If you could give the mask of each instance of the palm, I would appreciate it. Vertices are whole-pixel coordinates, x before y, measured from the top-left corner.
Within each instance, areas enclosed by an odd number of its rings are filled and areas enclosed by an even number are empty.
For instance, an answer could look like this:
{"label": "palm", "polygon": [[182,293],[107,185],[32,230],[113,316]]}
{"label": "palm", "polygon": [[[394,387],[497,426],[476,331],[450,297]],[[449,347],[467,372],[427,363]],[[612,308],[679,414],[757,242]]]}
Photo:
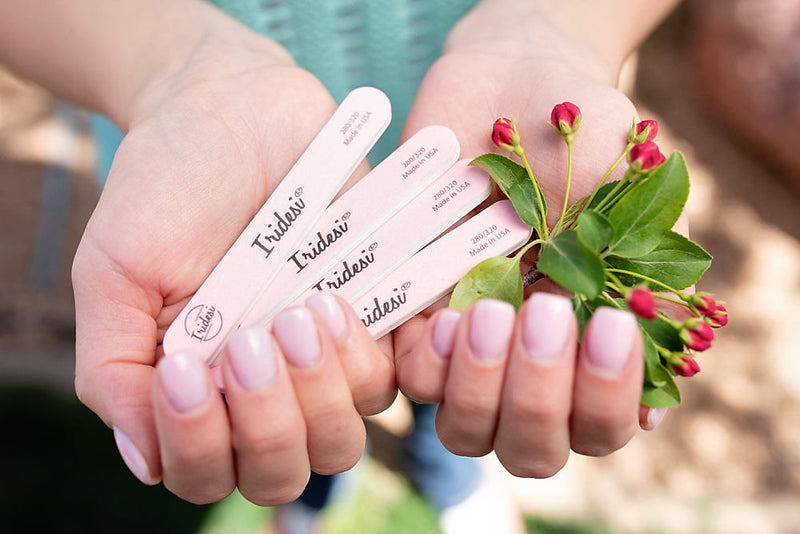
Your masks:
{"label": "palm", "polygon": [[[580,74],[578,70],[543,56],[508,59],[477,53],[444,56],[429,72],[422,85],[405,127],[405,134],[409,135],[427,124],[446,124],[455,131],[461,144],[462,157],[469,158],[498,149],[490,141],[491,124],[500,116],[512,117],[515,121],[533,169],[542,186],[549,207],[548,217],[551,228],[560,213],[566,187],[567,150],[562,139],[553,132],[548,123],[553,105],[569,100],[581,108],[583,116],[580,132],[575,136],[573,180],[570,198],[574,200],[590,193],[625,145],[627,131],[635,114],[632,103],[620,92]],[[395,346],[398,353],[405,353],[413,347],[424,323],[419,319],[408,323],[395,332]]]}
{"label": "palm", "polygon": [[[313,77],[294,67],[257,66],[217,77],[205,70],[202,82],[179,80],[159,94],[143,120],[135,122],[118,151],[107,184],[76,255],[73,273],[76,297],[77,334],[76,389],[84,401],[109,423],[127,425],[131,432],[153,437],[150,401],[153,367],[164,331],[199,286],[333,111],[335,102]],[[94,385],[99,382],[116,385],[102,391]],[[152,439],[148,445],[154,451],[157,445]]]}

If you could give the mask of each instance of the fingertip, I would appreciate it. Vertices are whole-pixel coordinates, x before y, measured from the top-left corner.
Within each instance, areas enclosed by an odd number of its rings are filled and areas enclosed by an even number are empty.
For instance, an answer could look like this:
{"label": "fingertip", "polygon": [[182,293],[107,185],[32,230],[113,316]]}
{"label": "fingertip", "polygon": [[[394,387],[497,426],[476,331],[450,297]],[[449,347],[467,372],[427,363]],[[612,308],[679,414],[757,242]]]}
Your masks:
{"label": "fingertip", "polygon": [[639,413],[639,423],[641,428],[646,431],[652,431],[660,424],[667,412],[667,408],[652,408],[641,405]]}
{"label": "fingertip", "polygon": [[113,434],[116,445],[124,463],[135,477],[144,484],[151,486],[160,483],[160,477],[153,476],[144,456],[127,434],[118,427],[113,426]]}

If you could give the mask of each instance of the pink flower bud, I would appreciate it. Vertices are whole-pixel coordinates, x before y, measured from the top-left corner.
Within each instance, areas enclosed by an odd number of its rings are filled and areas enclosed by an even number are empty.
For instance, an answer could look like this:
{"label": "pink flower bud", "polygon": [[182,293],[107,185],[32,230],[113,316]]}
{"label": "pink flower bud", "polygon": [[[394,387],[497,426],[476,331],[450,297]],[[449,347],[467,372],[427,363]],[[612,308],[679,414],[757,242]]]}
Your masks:
{"label": "pink flower bud", "polygon": [[711,345],[711,343],[714,339],[714,332],[710,326],[704,322],[697,319],[690,319],[684,323],[680,333],[681,339],[688,348],[700,352],[707,350]]}
{"label": "pink flower bud", "polygon": [[497,119],[494,123],[491,136],[492,142],[498,147],[509,152],[513,152],[520,143],[520,137],[512,120],[504,117]]}
{"label": "pink flower bud", "polygon": [[580,110],[576,105],[569,102],[564,102],[555,106],[551,113],[551,125],[556,132],[563,136],[570,136],[577,132],[579,128],[581,119],[581,114]]}
{"label": "pink flower bud", "polygon": [[657,315],[655,305],[655,301],[653,296],[649,289],[645,288],[635,288],[630,293],[628,297],[628,304],[632,312],[642,318],[649,320],[656,319]]}
{"label": "pink flower bud", "polygon": [[683,363],[679,365],[672,364],[672,369],[677,375],[685,377],[691,377],[700,372],[700,368],[698,363],[693,358],[686,356],[681,358]]}
{"label": "pink flower bud", "polygon": [[634,145],[631,149],[628,156],[629,163],[631,168],[637,171],[649,171],[663,164],[666,160],[665,156],[661,153],[657,145],[652,140]]}
{"label": "pink flower bud", "polygon": [[728,313],[725,305],[717,302],[715,310],[712,314],[706,316],[706,322],[713,328],[720,328],[726,326],[728,323]]}
{"label": "pink flower bud", "polygon": [[636,143],[650,142],[654,140],[658,133],[659,126],[657,120],[643,120],[636,124],[629,135],[629,142]]}
{"label": "pink flower bud", "polygon": [[705,316],[713,315],[717,308],[717,305],[715,301],[711,296],[707,295],[703,295],[699,296],[699,302],[694,305],[700,313]]}

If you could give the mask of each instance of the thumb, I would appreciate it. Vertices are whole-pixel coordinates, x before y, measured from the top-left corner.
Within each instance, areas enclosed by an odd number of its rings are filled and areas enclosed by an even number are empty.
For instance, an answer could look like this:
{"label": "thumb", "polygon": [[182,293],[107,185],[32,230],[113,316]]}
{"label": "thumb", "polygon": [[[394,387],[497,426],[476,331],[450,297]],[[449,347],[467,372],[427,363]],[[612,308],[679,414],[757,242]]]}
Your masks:
{"label": "thumb", "polygon": [[151,388],[153,382],[157,328],[154,318],[154,298],[138,285],[127,277],[125,272],[93,244],[88,230],[77,252],[72,271],[76,313],[76,356],[75,387],[78,398],[114,430],[114,436],[123,459],[136,477],[144,483],[150,485],[158,483],[161,477],[161,465],[156,431],[151,404]]}

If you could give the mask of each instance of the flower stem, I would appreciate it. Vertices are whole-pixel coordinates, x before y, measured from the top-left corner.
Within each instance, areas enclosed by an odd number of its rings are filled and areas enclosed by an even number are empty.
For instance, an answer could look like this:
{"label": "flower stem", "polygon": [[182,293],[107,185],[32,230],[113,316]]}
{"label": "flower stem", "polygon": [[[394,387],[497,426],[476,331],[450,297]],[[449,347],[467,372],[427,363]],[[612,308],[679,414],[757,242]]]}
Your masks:
{"label": "flower stem", "polygon": [[520,158],[532,182],[539,206],[539,211],[541,219],[541,227],[542,233],[541,237],[546,241],[549,237],[549,230],[547,224],[545,206],[541,191],[536,178],[525,155],[525,154],[520,145],[519,150],[515,151],[515,152]]}
{"label": "flower stem", "polygon": [[682,307],[686,307],[686,303],[685,302],[678,299],[674,299],[666,296],[662,294],[655,292],[654,294],[653,292],[653,297],[682,306]]}
{"label": "flower stem", "polygon": [[520,257],[522,256],[527,252],[534,246],[542,243],[544,241],[541,239],[537,239],[528,243],[524,246],[515,254],[515,259],[516,257]]}
{"label": "flower stem", "polygon": [[617,159],[610,167],[603,176],[601,180],[596,187],[584,205],[584,208],[587,208],[591,203],[599,191],[601,187],[605,184],[608,179],[613,172],[626,157],[628,153],[634,144],[629,142],[621,154]]}
{"label": "flower stem", "polygon": [[675,294],[679,294],[679,291],[648,276],[633,272],[621,269],[610,268],[608,270],[610,274],[612,272],[626,275],[635,277],[656,285],[665,289],[670,292]]}
{"label": "flower stem", "polygon": [[560,217],[556,226],[553,232],[555,235],[559,232],[563,224],[567,209],[571,186],[572,176],[572,168],[573,152],[572,148],[573,144],[573,140],[572,136],[566,136],[565,138],[567,146],[568,159],[567,178],[566,190]]}

